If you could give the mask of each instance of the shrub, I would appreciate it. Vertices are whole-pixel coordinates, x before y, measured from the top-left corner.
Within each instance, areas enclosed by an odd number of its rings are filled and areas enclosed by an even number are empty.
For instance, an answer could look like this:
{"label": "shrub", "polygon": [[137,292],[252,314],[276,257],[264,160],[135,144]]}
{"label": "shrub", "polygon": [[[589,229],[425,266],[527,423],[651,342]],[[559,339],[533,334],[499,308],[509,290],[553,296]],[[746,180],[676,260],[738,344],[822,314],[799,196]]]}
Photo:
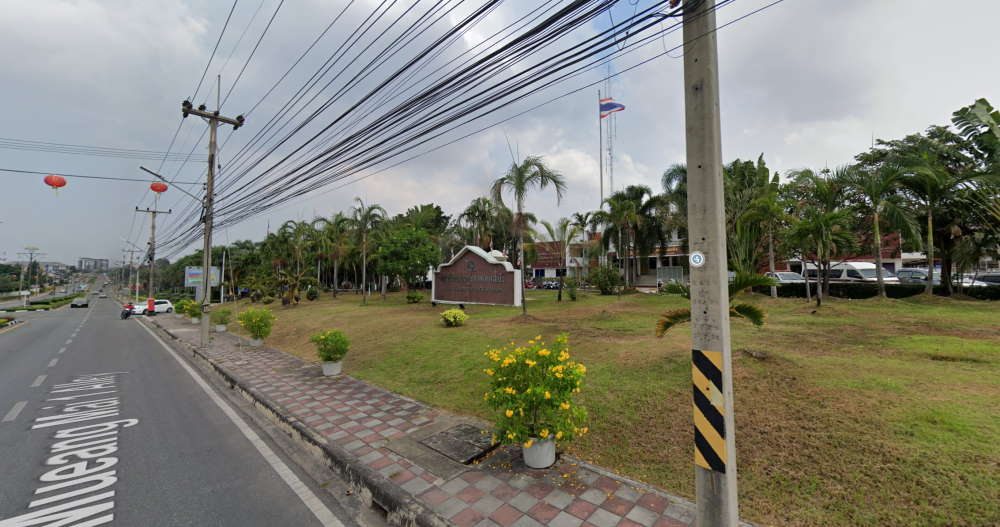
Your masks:
{"label": "shrub", "polygon": [[[830,296],[835,298],[864,299],[876,297],[878,293],[877,284],[868,283],[831,282],[830,287]],[[918,284],[902,284],[892,283],[885,285],[887,297],[898,299],[910,297],[924,293],[925,286]],[[983,287],[967,287],[963,289],[963,295],[982,300],[1000,300],[1000,286],[987,286]],[[805,297],[805,284],[782,284],[778,286],[778,297]],[[944,286],[935,286],[934,293],[938,295],[944,295]],[[769,288],[754,288],[754,292],[769,294]],[[816,282],[810,282],[810,289],[814,296],[816,292]],[[953,287],[953,293],[958,294],[958,287]]]}
{"label": "shrub", "polygon": [[441,317],[444,323],[447,327],[453,327],[462,326],[469,317],[464,311],[454,308],[445,311],[441,313]]}
{"label": "shrub", "polygon": [[268,309],[260,308],[261,309],[251,308],[240,313],[237,317],[241,326],[255,339],[264,339],[270,335],[275,317],[273,313]]}
{"label": "shrub", "polygon": [[601,295],[610,295],[615,293],[615,288],[621,284],[621,277],[617,268],[609,265],[604,265],[593,268],[590,273],[590,280],[599,290]]}
{"label": "shrub", "polygon": [[175,308],[177,311],[192,318],[198,318],[202,315],[201,306],[198,302],[191,300],[180,302]]}
{"label": "shrub", "polygon": [[568,295],[571,301],[577,301],[577,294],[579,285],[579,281],[575,278],[566,278],[564,285]]}
{"label": "shrub", "polygon": [[570,360],[568,337],[562,333],[552,347],[547,347],[540,336],[519,347],[492,349],[485,354],[492,364],[484,371],[490,378],[490,386],[484,397],[488,406],[497,412],[494,441],[505,443],[519,443],[528,448],[534,439],[571,440],[588,432],[583,425],[587,417],[586,409],[574,405],[572,398],[573,393],[579,392],[586,367]]}
{"label": "shrub", "polygon": [[339,330],[330,330],[310,336],[310,341],[316,345],[318,358],[322,361],[327,362],[334,362],[342,360],[344,356],[348,353],[350,346],[348,338]]}
{"label": "shrub", "polygon": [[225,325],[229,323],[231,319],[231,310],[227,309],[221,309],[219,310],[215,310],[210,312],[210,316],[211,320],[214,325]]}
{"label": "shrub", "polygon": [[318,299],[319,297],[319,293],[317,289],[315,288],[309,288],[306,294],[306,298],[310,301],[314,301]]}
{"label": "shrub", "polygon": [[423,299],[423,295],[415,291],[407,292],[406,298],[407,304],[414,304],[418,303]]}
{"label": "shrub", "polygon": [[181,314],[187,314],[189,304],[193,303],[193,301],[189,299],[183,299],[174,303],[175,312]]}
{"label": "shrub", "polygon": [[261,299],[262,303],[266,304],[270,304],[274,302],[274,300],[275,300],[273,296],[267,295],[269,296],[265,296]]}

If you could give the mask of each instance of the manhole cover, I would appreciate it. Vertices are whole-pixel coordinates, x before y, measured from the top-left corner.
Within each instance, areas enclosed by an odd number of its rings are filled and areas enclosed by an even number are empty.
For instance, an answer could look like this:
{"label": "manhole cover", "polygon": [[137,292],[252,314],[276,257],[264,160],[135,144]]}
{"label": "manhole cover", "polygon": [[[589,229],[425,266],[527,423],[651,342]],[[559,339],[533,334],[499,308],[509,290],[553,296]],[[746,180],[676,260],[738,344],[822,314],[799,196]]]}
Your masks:
{"label": "manhole cover", "polygon": [[460,424],[420,441],[424,445],[442,454],[455,461],[466,464],[492,449],[491,436],[487,433],[483,433],[481,428],[468,424]]}

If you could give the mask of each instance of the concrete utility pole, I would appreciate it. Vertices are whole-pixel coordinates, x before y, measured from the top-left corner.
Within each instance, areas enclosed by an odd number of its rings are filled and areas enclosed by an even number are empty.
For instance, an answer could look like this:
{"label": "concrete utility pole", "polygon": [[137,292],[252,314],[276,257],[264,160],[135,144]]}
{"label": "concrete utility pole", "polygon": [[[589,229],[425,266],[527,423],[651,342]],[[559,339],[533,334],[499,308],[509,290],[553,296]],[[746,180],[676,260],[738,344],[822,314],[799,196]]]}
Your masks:
{"label": "concrete utility pole", "polygon": [[[154,281],[155,273],[155,249],[156,217],[157,214],[168,214],[172,213],[172,208],[165,211],[156,210],[155,201],[153,210],[148,208],[144,209],[135,208],[136,212],[143,212],[151,214],[151,230],[150,239],[148,243],[149,272],[148,281],[148,298],[155,299]],[[146,315],[149,316],[155,316],[155,311]]]}
{"label": "concrete utility pole", "polygon": [[697,527],[735,527],[739,524],[732,380],[725,217],[723,190],[718,62],[716,33],[715,0],[688,1],[684,2],[683,21],[688,207],[692,341],[692,367],[694,408]]}
{"label": "concrete utility pole", "polygon": [[[126,289],[132,288],[132,283],[133,273],[135,276],[135,303],[138,304],[138,294],[139,274],[136,270],[134,264],[134,253],[142,252],[139,248],[133,249],[123,249],[123,252],[129,253],[129,268],[128,279],[126,285]],[[127,296],[131,296],[131,292]],[[124,256],[123,258],[123,264],[124,262]]]}
{"label": "concrete utility pole", "polygon": [[26,269],[26,273],[22,273],[22,278],[19,282],[19,295],[23,288],[24,275],[27,274],[27,281],[29,292],[28,296],[23,296],[22,306],[26,306],[31,295],[30,291],[32,274],[32,266],[34,262],[34,258],[36,255],[44,257],[45,253],[39,253],[39,248],[35,247],[25,247],[25,252],[17,253],[21,256],[29,256],[29,261]]}
{"label": "concrete utility pole", "polygon": [[[190,101],[186,100],[182,102],[182,116],[195,115],[203,118],[209,123],[209,151],[207,176],[203,206],[204,237],[203,235],[203,263],[201,295],[202,314],[201,321],[201,345],[203,349],[207,348],[209,343],[209,317],[211,294],[211,240],[213,221],[214,181],[216,165],[217,135],[217,128],[220,121],[233,126],[234,130],[238,129],[244,123],[244,118],[241,114],[234,119],[221,116],[218,110],[209,113],[203,103],[196,110]],[[217,94],[217,108],[220,107]]]}

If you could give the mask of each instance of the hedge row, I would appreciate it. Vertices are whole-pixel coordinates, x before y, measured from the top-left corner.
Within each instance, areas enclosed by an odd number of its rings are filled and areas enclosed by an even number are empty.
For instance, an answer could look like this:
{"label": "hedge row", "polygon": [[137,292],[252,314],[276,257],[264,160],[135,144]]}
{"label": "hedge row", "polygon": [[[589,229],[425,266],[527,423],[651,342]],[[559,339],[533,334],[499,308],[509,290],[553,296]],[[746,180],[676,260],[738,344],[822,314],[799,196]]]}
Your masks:
{"label": "hedge row", "polygon": [[[832,282],[829,289],[831,298],[865,299],[874,297],[878,295],[878,289],[877,284]],[[897,299],[910,297],[923,293],[925,286],[917,284],[885,284],[887,297]],[[982,300],[1000,300],[1000,286],[988,286],[984,287],[972,287],[964,288],[963,294],[969,297]],[[806,297],[805,284],[783,284],[778,286],[778,297]],[[758,287],[753,290],[758,293],[769,294],[771,290],[767,287]],[[935,286],[934,293],[938,295],[944,295],[945,291],[943,286]],[[816,283],[810,283],[810,289],[815,295]],[[957,288],[952,292],[957,294]]]}

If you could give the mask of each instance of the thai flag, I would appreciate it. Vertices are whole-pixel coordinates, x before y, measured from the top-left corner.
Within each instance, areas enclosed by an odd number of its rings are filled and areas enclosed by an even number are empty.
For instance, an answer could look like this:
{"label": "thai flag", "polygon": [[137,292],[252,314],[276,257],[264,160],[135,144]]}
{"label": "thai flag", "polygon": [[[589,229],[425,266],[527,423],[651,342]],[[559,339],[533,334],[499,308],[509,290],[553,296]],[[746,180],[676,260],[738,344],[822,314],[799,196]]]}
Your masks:
{"label": "thai flag", "polygon": [[619,103],[614,102],[613,98],[603,98],[599,100],[599,106],[600,118],[603,119],[612,113],[624,110],[625,106]]}

